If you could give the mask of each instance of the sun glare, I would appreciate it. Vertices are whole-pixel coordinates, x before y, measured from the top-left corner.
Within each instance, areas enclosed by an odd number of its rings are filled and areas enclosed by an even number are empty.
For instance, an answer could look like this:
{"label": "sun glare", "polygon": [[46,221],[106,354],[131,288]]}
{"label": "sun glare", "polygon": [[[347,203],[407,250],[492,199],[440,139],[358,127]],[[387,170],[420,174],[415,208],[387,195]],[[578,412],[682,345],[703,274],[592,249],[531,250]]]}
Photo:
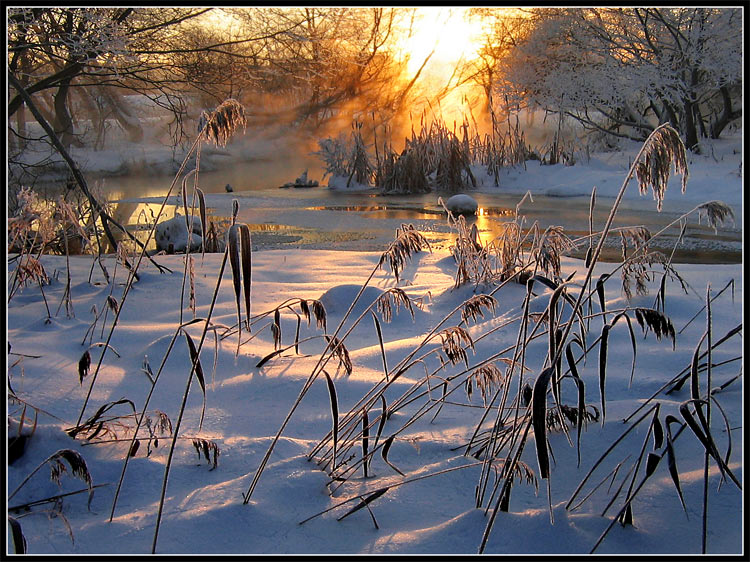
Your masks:
{"label": "sun glare", "polygon": [[439,78],[449,79],[456,63],[462,59],[470,60],[476,56],[481,43],[482,23],[476,18],[471,18],[467,8],[451,7],[430,7],[428,8],[418,8],[410,33],[406,31],[406,36],[400,45],[404,56],[408,56],[407,68],[410,74],[415,74],[433,50],[435,50],[426,68],[432,74]]}

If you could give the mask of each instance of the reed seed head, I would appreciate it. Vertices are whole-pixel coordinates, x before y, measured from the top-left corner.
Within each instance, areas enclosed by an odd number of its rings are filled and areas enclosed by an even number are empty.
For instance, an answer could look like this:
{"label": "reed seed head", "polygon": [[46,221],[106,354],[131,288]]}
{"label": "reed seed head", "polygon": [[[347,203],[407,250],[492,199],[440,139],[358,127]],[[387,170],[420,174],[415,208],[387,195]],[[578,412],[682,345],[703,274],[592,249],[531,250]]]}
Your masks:
{"label": "reed seed head", "polygon": [[675,172],[682,175],[681,189],[683,194],[686,188],[688,176],[686,149],[677,131],[668,125],[661,125],[649,137],[645,146],[643,160],[638,162],[635,168],[636,176],[641,194],[645,194],[650,186],[653,191],[653,195],[657,203],[657,211],[661,211],[663,201],[669,177],[671,164],[674,164]]}

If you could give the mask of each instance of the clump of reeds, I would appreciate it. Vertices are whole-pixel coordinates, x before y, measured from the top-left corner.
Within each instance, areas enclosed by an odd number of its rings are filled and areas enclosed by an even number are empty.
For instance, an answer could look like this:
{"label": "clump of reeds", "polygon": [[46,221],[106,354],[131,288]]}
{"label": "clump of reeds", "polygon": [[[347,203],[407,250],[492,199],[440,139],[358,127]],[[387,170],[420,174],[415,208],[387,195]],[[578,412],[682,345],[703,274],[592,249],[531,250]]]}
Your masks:
{"label": "clump of reeds", "polygon": [[375,169],[370,160],[365,142],[362,135],[363,122],[359,121],[355,121],[352,125],[352,148],[349,167],[350,169],[347,181],[347,187],[350,187],[352,180],[361,185],[370,185],[375,173]]}
{"label": "clump of reeds", "polygon": [[437,164],[434,183],[437,191],[457,192],[476,187],[476,180],[471,169],[472,160],[468,145],[467,131],[464,125],[464,142],[460,141],[454,134],[441,135],[439,147],[437,154]]}
{"label": "clump of reeds", "polygon": [[352,130],[349,138],[341,134],[336,138],[328,138],[318,141],[319,149],[315,154],[325,162],[324,178],[328,176],[346,178],[346,187],[351,187],[353,181],[360,185],[369,186],[376,177],[376,169],[368,152],[368,146],[362,134],[363,122],[355,119],[351,124]]}
{"label": "clump of reeds", "polygon": [[390,146],[384,147],[382,159],[377,170],[376,181],[385,193],[397,194],[416,193],[425,193],[431,191],[428,175],[429,171],[423,156],[420,152],[417,144],[413,143],[408,144],[400,154],[393,151]]}

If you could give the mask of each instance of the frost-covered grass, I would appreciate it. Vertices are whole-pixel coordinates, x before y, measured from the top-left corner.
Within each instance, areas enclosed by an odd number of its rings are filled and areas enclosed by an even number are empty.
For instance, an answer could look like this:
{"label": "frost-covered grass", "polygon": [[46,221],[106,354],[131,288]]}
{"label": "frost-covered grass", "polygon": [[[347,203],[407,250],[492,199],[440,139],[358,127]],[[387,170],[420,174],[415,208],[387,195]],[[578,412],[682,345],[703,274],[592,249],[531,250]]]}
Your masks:
{"label": "frost-covered grass", "polygon": [[[204,399],[194,382],[171,468],[157,553],[475,553],[488,520],[484,507],[476,507],[474,494],[482,467],[463,452],[476,427],[483,400],[477,387],[469,399],[462,377],[451,382],[451,393],[433,421],[443,393],[438,379],[432,392],[435,408],[396,436],[387,458],[404,476],[385,463],[378,450],[366,479],[360,467],[345,483],[328,486],[329,478],[307,455],[331,429],[330,397],[323,377],[314,383],[287,425],[248,504],[242,500],[272,439],[311,372],[325,343],[318,337],[258,367],[257,363],[275,348],[267,320],[255,328],[257,336],[236,354],[236,333],[215,346],[211,335],[201,356],[206,380],[206,409],[203,427],[198,427]],[[8,467],[8,489],[12,491],[37,464],[59,449],[72,449],[84,456],[96,489],[89,510],[86,493],[63,498],[62,513],[70,525],[73,542],[62,519],[46,517],[53,504],[34,505],[29,512],[10,512],[21,523],[30,553],[150,553],[169,440],[166,436],[147,453],[147,430],[126,475],[112,522],[107,522],[129,442],[105,443],[132,436],[133,418],[123,417],[111,424],[113,432],[91,440],[69,438],[63,430],[74,426],[91,379],[79,383],[78,360],[89,345],[80,345],[92,321],[91,307],[105,307],[110,288],[99,274],[90,285],[86,280],[91,258],[72,257],[74,316],[57,315],[48,324],[38,288],[28,287],[9,304],[10,381],[15,394],[27,403],[27,429],[38,407],[37,426],[23,457]],[[626,325],[619,321],[610,334],[605,423],[589,422],[581,434],[581,463],[576,462],[576,429],[570,428],[572,447],[561,431],[550,432],[552,524],[532,442],[521,455],[541,487],[519,482],[513,486],[508,511],[498,513],[485,553],[587,553],[622,505],[622,496],[604,516],[600,515],[639,453],[649,419],[594,475],[580,500],[621,461],[626,460],[611,486],[608,479],[579,509],[565,510],[565,505],[594,462],[628,426],[621,421],[688,366],[707,323],[702,309],[708,281],[713,297],[733,278],[736,284],[711,303],[715,342],[740,322],[742,266],[681,266],[678,271],[692,289],[686,295],[674,280],[667,285],[666,312],[676,330],[676,345],[635,328],[638,349],[634,381],[629,384],[632,350]],[[127,397],[140,411],[151,385],[142,367],[146,358],[155,372],[179,318],[182,256],[165,256],[159,261],[177,273],[161,274],[145,263],[115,332],[103,364],[86,417],[104,404]],[[596,552],[606,553],[700,553],[703,451],[694,435],[685,430],[674,443],[682,491],[688,511],[684,514],[665,459],[633,503],[634,526],[615,526]],[[319,299],[326,304],[328,331],[332,331],[380,256],[376,252],[264,251],[253,255],[253,312],[270,310],[290,298]],[[399,284],[413,302],[423,298],[424,308],[415,307],[414,320],[403,308],[386,324],[379,315],[388,365],[394,366],[418,344],[433,325],[475,293],[470,285],[454,289],[454,265],[449,254],[421,252],[410,261]],[[381,351],[372,318],[368,317],[345,341],[354,369],[350,376],[329,367],[342,416],[383,379]],[[517,325],[506,323],[520,315],[525,288],[511,283],[495,294],[496,309],[467,326],[477,349],[466,351],[470,367],[516,342]],[[713,462],[709,484],[709,552],[739,553],[742,547],[741,494],[731,482],[723,482]],[[147,410],[155,421],[160,410],[175,420],[191,365],[186,340],[178,339]],[[742,378],[714,395],[728,417],[733,438],[729,469],[742,478]],[[222,256],[195,257],[196,316],[206,316]],[[86,487],[80,481],[64,476],[62,491],[48,479],[44,469],[10,501],[11,506]],[[715,388],[735,377],[740,372],[741,337],[735,336],[715,350],[713,374]],[[344,505],[299,526],[300,522],[341,502],[392,485],[392,489],[369,505],[380,529],[376,529],[365,508],[337,522],[352,504]],[[223,277],[212,321],[230,326],[237,322],[231,277]],[[580,368],[588,404],[599,405],[597,356],[593,353]],[[543,337],[528,347],[524,380],[532,383],[542,368],[547,345]],[[419,364],[392,383],[385,395],[388,406],[425,376]],[[607,309],[653,305],[654,291],[627,304],[613,278],[605,292]],[[53,276],[65,268],[63,256],[43,256],[42,262],[54,280],[45,293],[52,304],[61,299],[64,285]],[[690,397],[689,382],[678,393],[656,393],[662,421]],[[356,313],[396,283],[388,271],[379,270]],[[389,418],[381,440],[395,433],[426,399],[422,398]],[[217,469],[195,452],[192,438],[208,439],[221,449]],[[292,345],[297,324],[294,314],[281,314],[282,343]],[[714,410],[713,431],[723,455],[728,443],[721,415]],[[540,285],[530,304],[532,312],[542,313],[552,293]],[[584,263],[563,258],[561,275],[581,279]],[[314,322],[301,324],[300,338],[320,336]],[[601,333],[602,318],[591,319],[590,341]],[[402,482],[460,466],[468,467],[398,486]],[[574,385],[563,384],[567,404],[575,405]],[[131,410],[123,403],[107,413],[125,417]],[[22,406],[9,399],[9,411],[17,420]],[[381,406],[377,401],[368,413],[375,424]],[[341,457],[362,455],[359,443]],[[613,266],[599,265],[594,275],[606,274]],[[447,369],[451,376],[467,368],[460,365]],[[90,349],[95,365],[102,348]],[[99,325],[92,341],[101,340]],[[441,363],[433,356],[429,369]]]}
{"label": "frost-covered grass", "polygon": [[[233,228],[228,253],[158,257],[162,273],[149,260],[137,261],[137,280],[115,256],[103,257],[96,268],[88,256],[36,256],[49,282],[20,277],[8,306],[9,376],[9,437],[28,435],[25,453],[8,466],[9,514],[19,525],[31,553],[578,553],[701,553],[732,553],[742,552],[742,428],[742,266],[679,266],[650,255],[639,230],[626,233],[631,246],[624,264],[599,264],[593,238],[586,261],[564,257],[567,237],[558,229],[530,232],[525,246],[518,236],[513,261],[459,221],[455,251],[430,251],[420,233],[406,226],[382,252],[297,251],[232,252],[244,235],[242,224]],[[659,164],[682,166],[678,144],[666,137],[670,160]],[[639,176],[639,182],[661,194],[660,176]],[[61,479],[62,491],[44,475],[48,464]],[[703,211],[715,218],[725,210],[707,206]]]}

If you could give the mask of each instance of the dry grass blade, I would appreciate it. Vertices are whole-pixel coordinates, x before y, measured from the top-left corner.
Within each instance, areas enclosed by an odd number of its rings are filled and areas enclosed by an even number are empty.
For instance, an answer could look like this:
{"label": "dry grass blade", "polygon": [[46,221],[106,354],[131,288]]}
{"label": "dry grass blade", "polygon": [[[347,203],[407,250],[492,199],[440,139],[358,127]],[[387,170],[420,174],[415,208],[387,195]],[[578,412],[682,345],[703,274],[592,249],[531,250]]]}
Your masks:
{"label": "dry grass blade", "polygon": [[[610,275],[608,274],[602,274],[598,279],[595,285],[595,288],[598,296],[601,309],[602,313],[606,313],[606,308],[604,288],[604,284]],[[603,319],[606,324],[606,314],[603,314]]]}
{"label": "dry grass blade", "polygon": [[604,325],[600,336],[599,355],[599,385],[601,402],[602,424],[603,427],[606,414],[605,383],[606,375],[606,369],[608,346],[608,338],[611,327],[610,323]]}
{"label": "dry grass blade", "polygon": [[246,312],[246,326],[249,332],[250,327],[251,307],[251,273],[252,269],[251,260],[252,248],[249,227],[245,224],[234,223],[228,230],[228,248],[237,313],[238,331],[238,343],[237,354],[239,350],[240,340],[242,329],[241,294],[244,289],[244,301]]}
{"label": "dry grass blade", "polygon": [[274,350],[280,350],[282,343],[282,333],[280,319],[280,312],[278,308],[274,312],[273,321],[271,325],[271,329],[274,346]]}
{"label": "dry grass blade", "polygon": [[366,497],[358,504],[352,508],[347,512],[343,515],[336,520],[340,521],[353,513],[367,506],[372,502],[387,492],[390,488],[386,487],[375,492]]}
{"label": "dry grass blade", "polygon": [[632,385],[634,375],[636,358],[637,350],[637,345],[635,335],[630,317],[624,312],[622,312],[615,316],[612,322],[611,326],[613,327],[621,318],[625,320],[627,324],[631,341],[631,345],[633,350],[633,358],[631,364],[631,372],[629,382]]}
{"label": "dry grass blade", "polygon": [[[80,433],[88,433],[88,439],[92,439],[101,430],[102,416],[113,407],[122,404],[128,404],[134,415],[136,411],[135,404],[130,400],[125,398],[115,401],[106,403],[99,407],[95,414],[82,423],[74,427],[65,430],[70,437],[74,438]],[[90,433],[93,429],[94,433]]]}
{"label": "dry grass blade", "polygon": [[[188,204],[187,189],[187,182],[190,177],[197,174],[197,168],[187,173],[183,178],[181,185],[181,194],[185,221],[186,231],[189,240],[193,234],[192,225],[193,217],[190,212]],[[191,243],[188,242],[186,250],[186,254],[190,249]],[[202,226],[200,230],[204,230]]]}
{"label": "dry grass blade", "polygon": [[610,454],[639,424],[656,410],[658,406],[652,406],[643,414],[619,436],[597,460],[589,470],[585,477],[581,481],[566,504],[566,509],[569,509],[574,500],[584,487],[586,483],[600,465]]}
{"label": "dry grass blade", "polygon": [[382,406],[381,410],[380,421],[379,421],[374,443],[373,448],[376,448],[383,431],[388,415],[387,404],[385,398],[382,393],[380,396]]}
{"label": "dry grass blade", "polygon": [[364,477],[367,478],[368,476],[368,469],[369,461],[368,457],[369,441],[369,419],[366,407],[362,413],[362,447],[363,469]]}
{"label": "dry grass blade", "polygon": [[263,357],[256,365],[256,368],[260,368],[264,365],[271,359],[283,353],[287,349],[283,348],[281,349],[277,349]]}
{"label": "dry grass blade", "polygon": [[372,311],[371,314],[375,326],[380,348],[384,375],[386,382],[388,381],[388,369],[386,356],[381,328],[380,323],[375,314]]}
{"label": "dry grass blade", "polygon": [[336,460],[338,440],[339,417],[337,396],[335,386],[329,374],[324,369],[323,371],[322,371],[325,376],[329,393],[332,422],[332,445],[331,470],[332,474],[336,466]]}
{"label": "dry grass blade", "polygon": [[691,389],[691,399],[700,399],[699,378],[699,371],[700,349],[703,342],[707,338],[707,333],[705,333],[699,341],[692,356],[690,371]]}
{"label": "dry grass blade", "polygon": [[398,473],[403,476],[405,476],[403,472],[401,471],[394,465],[388,460],[388,454],[396,436],[395,433],[388,438],[386,440],[381,451],[381,455],[384,461],[385,462]]}
{"label": "dry grass blade", "polygon": [[681,423],[678,419],[673,416],[669,415],[664,419],[667,425],[666,450],[669,472],[674,484],[684,511],[687,515],[687,509],[681,488],[679,474],[677,467],[673,444],[673,437],[671,431],[671,423]]}
{"label": "dry grass blade", "polygon": [[188,255],[187,258],[188,269],[189,283],[189,306],[193,313],[193,317],[195,318],[196,312],[196,303],[195,280],[195,274],[194,261],[191,255]]}
{"label": "dry grass blade", "polygon": [[541,478],[548,479],[550,474],[549,454],[547,442],[546,409],[546,396],[549,382],[554,372],[554,368],[548,367],[540,373],[534,384],[531,402],[532,404],[532,420],[537,456]]}
{"label": "dry grass blade", "polygon": [[[690,367],[683,370],[680,375],[679,375],[668,384],[673,386],[665,393],[670,394],[679,391],[687,380],[691,377]],[[742,332],[742,322],[728,332],[717,342],[713,343],[712,348],[714,349],[732,337]],[[706,350],[701,354],[700,359],[708,355]]]}
{"label": "dry grass blade", "polygon": [[727,449],[724,458],[724,462],[726,466],[729,466],[729,462],[731,457],[732,449],[732,438],[731,433],[732,431],[730,422],[728,417],[724,409],[715,397],[711,396],[711,400],[719,411],[723,419],[724,423],[724,431],[727,435]]}
{"label": "dry grass blade", "polygon": [[[724,461],[719,453],[709,429],[706,419],[701,410],[701,405],[707,402],[704,400],[697,400],[691,399],[681,404],[679,410],[681,415],[695,435],[699,440],[708,454],[717,462],[720,470],[724,476],[728,475],[740,490],[742,486],[738,478],[732,472]],[[692,403],[695,410],[695,416],[690,412],[689,407]]]}
{"label": "dry grass blade", "polygon": [[582,426],[585,409],[585,386],[583,381],[578,374],[575,360],[573,355],[572,348],[573,343],[579,343],[577,342],[570,342],[566,347],[566,357],[570,370],[571,376],[576,384],[578,393],[577,448],[577,466],[580,466],[581,457],[580,450],[582,430]]}
{"label": "dry grass blade", "polygon": [[657,202],[657,210],[661,211],[663,199],[669,177],[671,164],[675,166],[675,172],[682,175],[682,192],[685,192],[688,176],[687,160],[685,147],[677,131],[669,125],[661,125],[649,137],[644,148],[644,159],[636,164],[635,171],[640,191],[644,195],[651,186],[654,198]]}
{"label": "dry grass blade", "polygon": [[246,325],[249,333],[251,330],[251,296],[252,274],[252,250],[250,229],[246,223],[240,226],[240,240],[242,264],[242,273],[245,305],[246,317]]}
{"label": "dry grass blade", "polygon": [[203,396],[203,403],[199,426],[202,427],[203,420],[205,415],[206,397],[205,381],[204,374],[198,353],[194,342],[190,335],[184,330],[184,334],[188,345],[192,367],[198,380]]}
{"label": "dry grass blade", "polygon": [[80,359],[78,365],[78,372],[81,386],[84,379],[89,374],[89,370],[91,363],[91,356],[88,350],[84,352],[84,353]]}
{"label": "dry grass blade", "polygon": [[233,224],[228,231],[228,250],[232,275],[233,285],[236,303],[238,330],[238,350],[239,348],[239,337],[242,331],[241,312],[240,300],[241,284],[240,257],[240,249],[238,243],[238,239],[239,225]]}
{"label": "dry grass blade", "polygon": [[205,253],[206,247],[207,230],[206,209],[205,197],[204,193],[201,189],[196,187],[196,192],[198,196],[200,220],[202,244],[202,253]]}
{"label": "dry grass blade", "polygon": [[12,534],[15,554],[26,554],[27,548],[27,542],[23,534],[21,526],[15,518],[8,516],[8,521]]}

